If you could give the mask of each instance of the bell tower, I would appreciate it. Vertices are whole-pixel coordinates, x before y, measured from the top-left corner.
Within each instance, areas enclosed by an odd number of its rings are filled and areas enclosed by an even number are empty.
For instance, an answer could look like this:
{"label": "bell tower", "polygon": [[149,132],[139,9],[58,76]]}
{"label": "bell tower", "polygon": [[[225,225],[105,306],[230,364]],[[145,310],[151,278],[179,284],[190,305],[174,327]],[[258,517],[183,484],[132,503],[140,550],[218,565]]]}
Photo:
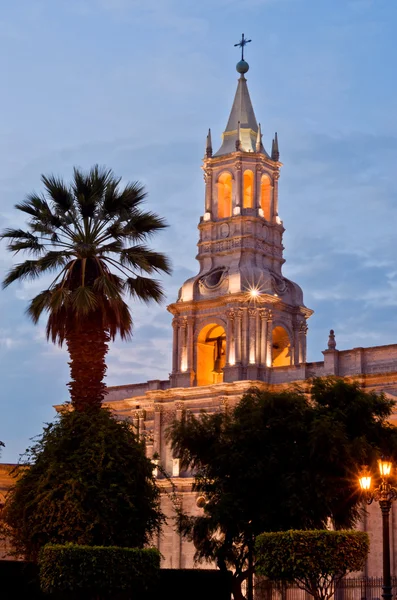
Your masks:
{"label": "bell tower", "polygon": [[278,213],[278,183],[281,165],[276,132],[270,154],[264,149],[260,124],[256,120],[245,77],[249,67],[243,56],[244,47],[248,40],[241,40],[242,56],[236,67],[239,77],[235,97],[220,148],[214,154],[210,129],[207,136],[203,168],[205,184],[205,208],[199,224],[198,260],[200,267],[198,275],[186,281],[182,286],[176,303],[167,308],[173,315],[173,360],[171,383],[173,387],[197,386],[242,380],[256,380],[269,381],[271,370],[280,367],[294,367],[306,362],[306,321],[313,312],[304,306],[302,290],[299,286],[282,275],[283,255],[282,239],[284,228]]}

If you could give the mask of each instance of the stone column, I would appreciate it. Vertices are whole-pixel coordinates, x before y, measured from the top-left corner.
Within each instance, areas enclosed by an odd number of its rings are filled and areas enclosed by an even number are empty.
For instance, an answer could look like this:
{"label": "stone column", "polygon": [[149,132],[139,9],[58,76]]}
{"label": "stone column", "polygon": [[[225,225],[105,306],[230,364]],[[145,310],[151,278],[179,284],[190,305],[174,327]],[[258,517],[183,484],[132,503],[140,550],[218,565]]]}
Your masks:
{"label": "stone column", "polygon": [[140,409],[138,412],[139,420],[139,438],[142,440],[144,436],[145,426],[146,411],[144,409]]}
{"label": "stone column", "polygon": [[241,309],[238,309],[236,313],[236,323],[235,328],[236,332],[235,337],[235,359],[237,364],[241,363],[242,357],[242,319],[243,313]]}
{"label": "stone column", "polygon": [[248,319],[247,308],[242,308],[242,316],[241,339],[241,362],[245,367],[248,363],[249,359],[248,354]]}
{"label": "stone column", "polygon": [[273,184],[272,205],[272,210],[271,214],[272,216],[272,222],[278,215],[278,180],[280,175],[279,172],[275,172],[273,176]]}
{"label": "stone column", "polygon": [[189,372],[193,370],[193,349],[194,351],[193,339],[194,317],[187,317],[187,346],[186,350],[187,358],[187,369]]}
{"label": "stone column", "polygon": [[227,364],[232,366],[236,363],[235,348],[235,313],[234,309],[230,309],[226,312],[227,318],[226,346],[227,350]]}
{"label": "stone column", "polygon": [[[180,473],[180,459],[177,457],[173,457],[172,464],[172,477],[179,477]],[[183,401],[179,401],[175,403],[176,409],[176,420],[180,421],[182,418],[183,411],[184,407],[184,403]]]}
{"label": "stone column", "polygon": [[293,345],[293,353],[294,365],[298,366],[300,363],[300,324],[296,322],[293,326],[293,332],[294,336]]}
{"label": "stone column", "polygon": [[[160,459],[161,447],[161,421],[162,405],[158,403],[154,403],[154,420],[153,443],[153,454],[158,454],[157,465]],[[158,473],[157,467],[154,471],[156,477]]]}
{"label": "stone column", "polygon": [[137,410],[135,410],[133,416],[133,428],[135,435],[139,437],[139,411]]}
{"label": "stone column", "polygon": [[241,160],[237,160],[235,166],[235,185],[236,189],[235,200],[235,205],[233,209],[233,214],[237,215],[241,214],[242,200],[242,165]]}
{"label": "stone column", "polygon": [[267,341],[266,362],[267,366],[270,367],[272,366],[272,323],[273,319],[270,310],[267,319]]}
{"label": "stone column", "polygon": [[213,183],[212,172],[211,168],[204,167],[203,172],[204,170],[205,190],[205,212],[211,214],[212,212],[212,191]]}
{"label": "stone column", "polygon": [[300,358],[300,364],[305,364],[306,362],[306,337],[308,329],[306,322],[302,322],[300,325],[299,330],[300,328],[299,336]]}
{"label": "stone column", "polygon": [[179,371],[183,372],[187,372],[187,363],[186,342],[187,322],[186,317],[180,322],[179,329],[179,339],[178,343],[179,355]]}
{"label": "stone column", "polygon": [[[172,559],[171,564],[173,569],[181,569],[182,542],[182,535],[178,532],[178,528],[174,525],[172,536]],[[183,507],[183,494],[176,494],[174,498],[175,507],[178,511],[182,511]]]}
{"label": "stone column", "polygon": [[263,169],[261,165],[258,165],[256,170],[255,185],[255,194],[254,198],[255,198],[254,206],[257,210],[259,214],[259,215],[263,217],[264,215],[261,205],[261,180],[263,172]]}
{"label": "stone column", "polygon": [[249,324],[248,331],[248,360],[249,364],[256,364],[256,319],[257,313],[256,309],[248,309]]}
{"label": "stone column", "polygon": [[260,344],[259,361],[262,366],[266,367],[267,347],[267,342],[268,318],[268,314],[266,310],[259,310],[260,322]]}
{"label": "stone column", "polygon": [[172,365],[172,372],[175,373],[179,370],[178,367],[178,331],[179,327],[178,324],[178,320],[179,319],[175,318],[172,320],[173,334],[173,344]]}

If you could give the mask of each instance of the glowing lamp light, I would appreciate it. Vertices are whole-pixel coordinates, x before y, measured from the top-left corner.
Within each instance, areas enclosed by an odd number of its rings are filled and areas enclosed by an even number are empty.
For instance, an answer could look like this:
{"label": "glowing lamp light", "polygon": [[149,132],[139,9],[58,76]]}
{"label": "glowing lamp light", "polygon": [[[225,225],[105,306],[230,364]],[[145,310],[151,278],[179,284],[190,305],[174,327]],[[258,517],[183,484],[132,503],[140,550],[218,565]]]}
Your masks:
{"label": "glowing lamp light", "polygon": [[257,288],[253,288],[249,290],[249,293],[252,298],[254,298],[258,297],[260,293],[258,289]]}
{"label": "glowing lamp light", "polygon": [[380,459],[378,462],[379,470],[381,477],[388,477],[391,475],[392,463],[391,461]]}
{"label": "glowing lamp light", "polygon": [[359,480],[360,487],[362,491],[369,491],[371,487],[371,476],[369,475],[364,475],[360,477]]}

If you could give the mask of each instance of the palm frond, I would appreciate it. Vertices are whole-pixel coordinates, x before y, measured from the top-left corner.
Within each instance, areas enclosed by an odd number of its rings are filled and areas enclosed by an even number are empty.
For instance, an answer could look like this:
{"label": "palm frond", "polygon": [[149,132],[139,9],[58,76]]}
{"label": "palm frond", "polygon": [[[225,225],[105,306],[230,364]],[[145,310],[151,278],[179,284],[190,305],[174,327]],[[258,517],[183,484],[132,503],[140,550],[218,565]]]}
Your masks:
{"label": "palm frond", "polygon": [[123,237],[136,241],[142,240],[158,231],[168,227],[168,225],[164,219],[151,212],[134,211],[129,220],[123,228]]}
{"label": "palm frond", "polygon": [[8,273],[5,278],[3,282],[3,289],[7,288],[11,283],[18,280],[22,281],[27,280],[31,280],[35,279],[39,276],[41,272],[38,266],[38,260],[27,260],[22,263],[15,265]]}
{"label": "palm frond", "polygon": [[92,312],[94,312],[98,305],[98,300],[95,294],[89,287],[85,286],[79,286],[72,292],[71,297],[72,306],[77,318],[78,316],[85,316]]}
{"label": "palm frond", "polygon": [[98,250],[98,254],[101,255],[109,253],[116,253],[116,254],[120,253],[123,249],[123,245],[121,241],[117,240],[114,241],[100,246]]}
{"label": "palm frond", "polygon": [[159,303],[164,299],[164,291],[159,281],[152,279],[139,276],[135,278],[126,278],[124,285],[125,291],[131,295],[133,299],[137,299],[147,303],[153,300]]}
{"label": "palm frond", "polygon": [[170,262],[164,254],[153,251],[146,246],[142,245],[136,245],[132,247],[123,249],[119,254],[121,264],[135,269],[137,268],[147,273],[158,272],[162,271],[168,274],[171,272],[171,267]]}
{"label": "palm frond", "polygon": [[116,275],[111,273],[107,273],[97,277],[93,285],[93,291],[104,295],[106,298],[114,300],[122,298],[123,290],[123,285],[124,281]]}
{"label": "palm frond", "polygon": [[59,211],[63,214],[69,211],[73,206],[73,197],[69,188],[65,184],[62,179],[53,175],[48,176],[42,175],[41,178],[49,195],[51,199],[54,203],[57,211]]}
{"label": "palm frond", "polygon": [[42,273],[56,269],[60,267],[64,267],[70,262],[70,258],[72,255],[72,253],[67,251],[49,251],[42,257],[37,261],[39,268]]}
{"label": "palm frond", "polygon": [[119,179],[114,179],[115,186],[110,186],[105,195],[102,209],[104,216],[111,217],[120,217],[123,221],[127,221],[130,217],[131,211],[136,210],[138,206],[142,203],[147,194],[143,185],[138,182],[129,183],[125,187],[122,192],[118,193]]}
{"label": "palm frond", "polygon": [[41,315],[44,310],[48,311],[50,309],[50,305],[52,296],[52,291],[47,289],[41,292],[31,300],[26,312],[32,320],[34,324],[37,324]]}
{"label": "palm frond", "polygon": [[12,241],[8,244],[7,248],[9,251],[17,253],[22,250],[28,250],[35,254],[39,254],[45,249],[44,245],[39,242],[39,239],[30,232],[25,231],[21,229],[14,229],[6,228],[0,235],[0,239],[11,239]]}

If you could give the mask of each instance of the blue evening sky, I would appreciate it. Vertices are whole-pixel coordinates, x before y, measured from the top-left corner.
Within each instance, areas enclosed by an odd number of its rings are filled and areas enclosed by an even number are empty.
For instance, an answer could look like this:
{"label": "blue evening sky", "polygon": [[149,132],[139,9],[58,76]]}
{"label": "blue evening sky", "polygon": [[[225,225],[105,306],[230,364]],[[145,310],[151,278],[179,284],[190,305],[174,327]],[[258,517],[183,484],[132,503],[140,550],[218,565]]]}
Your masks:
{"label": "blue evening sky", "polygon": [[[275,130],[279,132],[282,168],[279,212],[286,228],[284,273],[302,286],[306,305],[316,311],[309,323],[308,360],[321,360],[330,327],[335,329],[338,349],[397,343],[397,230],[397,122],[396,43],[397,3],[392,0],[43,0],[16,0],[2,3],[0,22],[0,62],[3,82],[0,97],[0,228],[22,224],[13,206],[29,192],[40,189],[40,173],[54,173],[69,179],[74,164],[86,169],[95,163],[106,165],[127,180],[141,179],[149,191],[148,207],[166,217],[170,226],[153,244],[171,255],[175,272],[164,280],[168,302],[174,301],[180,284],[196,271],[197,222],[203,211],[203,181],[200,167],[208,127],[212,127],[214,146],[220,140],[236,88],[238,51],[233,46],[243,32],[253,40],[245,53],[250,66],[248,83],[257,118],[261,123],[267,149]],[[1,460],[13,462],[54,415],[53,404],[67,400],[67,353],[45,341],[44,324],[34,327],[23,313],[29,298],[44,287],[41,281],[0,291],[0,437],[6,444]],[[115,343],[109,355],[108,385],[168,377],[171,361],[171,318],[164,307],[135,305],[135,333],[131,343]],[[0,274],[2,278],[14,259],[0,247]]]}

